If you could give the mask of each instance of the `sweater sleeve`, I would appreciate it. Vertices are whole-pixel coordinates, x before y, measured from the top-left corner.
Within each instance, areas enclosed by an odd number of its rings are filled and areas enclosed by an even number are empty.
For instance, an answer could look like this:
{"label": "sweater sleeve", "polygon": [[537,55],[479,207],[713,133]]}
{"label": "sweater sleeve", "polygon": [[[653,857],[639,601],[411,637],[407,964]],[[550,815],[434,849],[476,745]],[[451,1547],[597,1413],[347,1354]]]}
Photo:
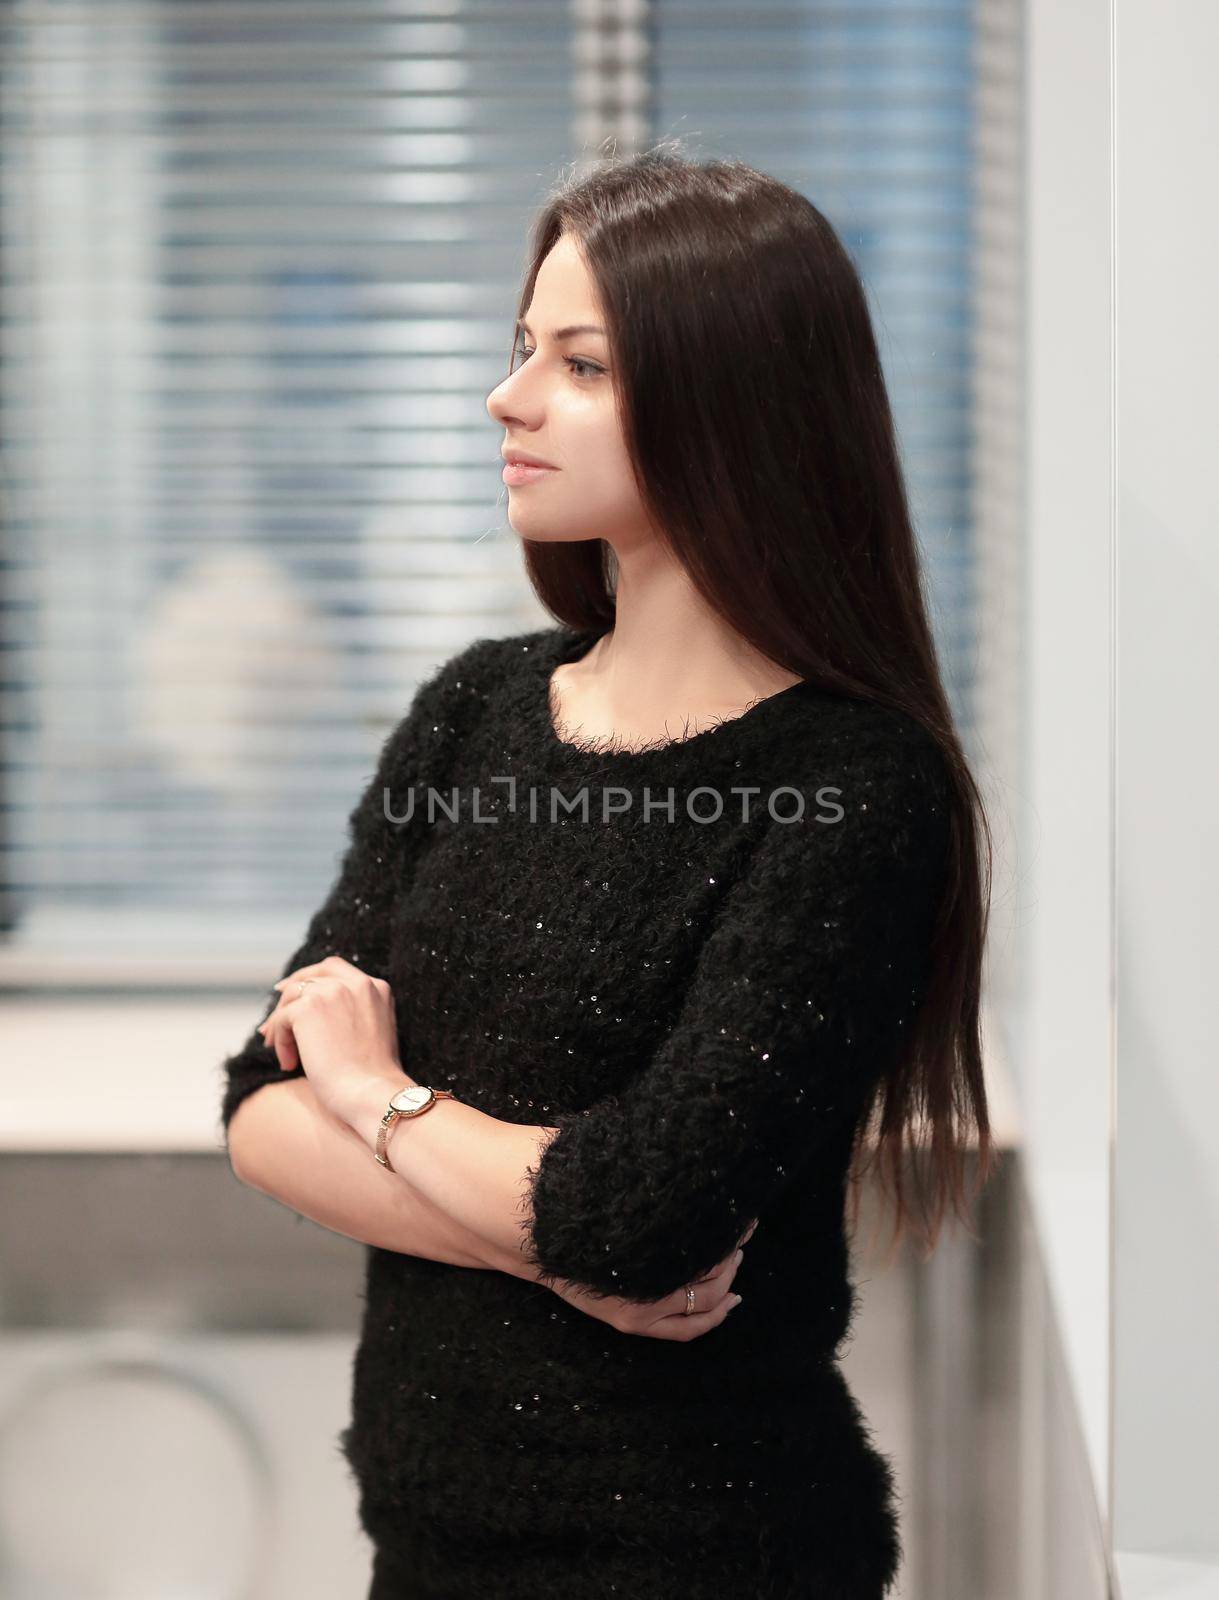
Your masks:
{"label": "sweater sleeve", "polygon": [[[277,973],[277,978],[335,953],[377,977],[387,975],[390,915],[395,897],[417,855],[428,826],[427,788],[443,786],[442,772],[466,703],[479,694],[477,672],[482,653],[495,641],[479,640],[444,664],[419,686],[408,711],[382,744],[374,775],[348,817],[345,851],[330,890],[310,920],[303,939]],[[257,1024],[241,1048],[221,1064],[224,1081],[220,1118],[227,1148],[228,1128],[239,1105],[252,1093],[267,1084],[304,1076],[301,1067],[285,1073],[257,1029],[277,1006],[280,994],[271,988]],[[386,816],[386,807],[397,818],[405,817],[412,788],[415,806],[409,821],[395,821]]]}
{"label": "sweater sleeve", "polygon": [[[820,783],[841,791],[821,805],[809,794],[803,821],[769,822],[742,876],[727,895],[700,954],[675,1023],[652,1058],[624,1090],[583,1110],[546,1119],[557,1131],[528,1172],[524,1251],[545,1281],[563,1280],[598,1294],[652,1302],[709,1271],[724,1259],[754,1217],[764,1218],[769,1206],[862,1111],[865,1095],[898,1058],[928,976],[931,935],[946,863],[949,817],[948,771],[936,745],[920,731],[882,738],[842,760]],[[841,819],[818,822],[837,804]]]}

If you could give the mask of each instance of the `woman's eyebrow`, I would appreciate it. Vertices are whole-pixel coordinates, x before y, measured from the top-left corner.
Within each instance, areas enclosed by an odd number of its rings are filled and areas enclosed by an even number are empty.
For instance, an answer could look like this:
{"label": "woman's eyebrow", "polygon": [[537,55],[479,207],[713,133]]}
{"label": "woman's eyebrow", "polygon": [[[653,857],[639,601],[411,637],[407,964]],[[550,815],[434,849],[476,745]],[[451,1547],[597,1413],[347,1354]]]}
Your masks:
{"label": "woman's eyebrow", "polygon": [[[589,324],[574,324],[552,331],[551,338],[556,342],[578,335],[585,334],[605,335],[605,329]],[[531,336],[532,331],[526,321],[522,320],[517,324],[520,330]]]}

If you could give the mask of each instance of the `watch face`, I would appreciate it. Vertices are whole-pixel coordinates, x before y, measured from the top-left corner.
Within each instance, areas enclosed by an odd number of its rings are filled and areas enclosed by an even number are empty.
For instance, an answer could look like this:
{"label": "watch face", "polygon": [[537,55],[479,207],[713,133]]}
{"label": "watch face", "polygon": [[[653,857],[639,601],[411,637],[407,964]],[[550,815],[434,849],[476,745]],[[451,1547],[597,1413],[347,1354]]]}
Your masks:
{"label": "watch face", "polygon": [[410,1085],[396,1092],[389,1103],[396,1110],[408,1113],[421,1111],[430,1101],[432,1096],[431,1088],[424,1086]]}

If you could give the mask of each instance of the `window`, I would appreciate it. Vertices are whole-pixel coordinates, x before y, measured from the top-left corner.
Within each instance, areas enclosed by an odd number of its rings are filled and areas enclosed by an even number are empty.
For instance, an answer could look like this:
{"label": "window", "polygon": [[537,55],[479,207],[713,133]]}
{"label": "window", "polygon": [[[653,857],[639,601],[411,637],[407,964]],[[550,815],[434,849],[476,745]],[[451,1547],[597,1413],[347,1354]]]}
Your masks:
{"label": "window", "polygon": [[1,5],[0,420],[2,424],[3,847],[0,973],[7,981],[245,981],[292,942],[336,870],[346,815],[421,676],[473,637],[545,624],[522,573],[484,398],[505,373],[529,217],[553,176],[607,133],[627,130],[634,145],[677,133],[703,154],[739,154],[808,192],[842,230],[870,285],[956,695],[967,695],[971,661],[967,455],[970,37],[964,3],[927,7],[656,5],[613,37],[570,5],[376,5],[13,0]]}

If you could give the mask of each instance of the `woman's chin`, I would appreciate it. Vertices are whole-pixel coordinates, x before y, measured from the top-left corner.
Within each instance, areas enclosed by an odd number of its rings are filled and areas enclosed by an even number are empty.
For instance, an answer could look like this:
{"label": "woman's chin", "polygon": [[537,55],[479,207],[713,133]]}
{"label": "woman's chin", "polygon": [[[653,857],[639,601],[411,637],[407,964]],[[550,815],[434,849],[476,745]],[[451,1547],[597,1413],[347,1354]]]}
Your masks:
{"label": "woman's chin", "polygon": [[519,538],[542,544],[581,542],[601,536],[593,534],[573,532],[569,529],[555,528],[552,521],[532,518],[525,512],[515,513],[510,509],[507,521],[509,530],[517,534]]}

